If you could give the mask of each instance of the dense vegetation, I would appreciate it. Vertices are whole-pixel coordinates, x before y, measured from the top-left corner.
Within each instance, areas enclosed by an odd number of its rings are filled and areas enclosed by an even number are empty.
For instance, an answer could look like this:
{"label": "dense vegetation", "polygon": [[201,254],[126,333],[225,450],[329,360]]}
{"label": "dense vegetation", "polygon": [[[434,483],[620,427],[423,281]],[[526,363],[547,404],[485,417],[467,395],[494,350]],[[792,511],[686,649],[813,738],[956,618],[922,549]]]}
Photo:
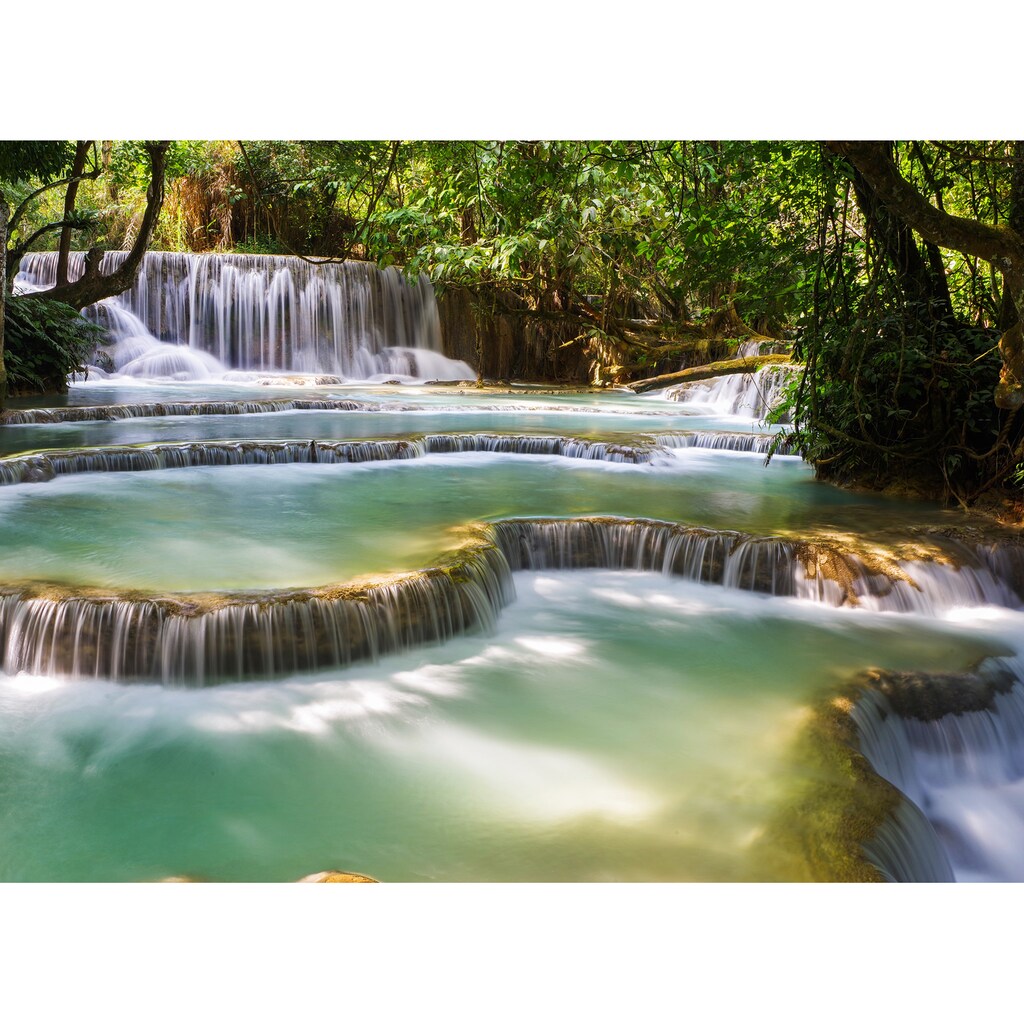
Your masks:
{"label": "dense vegetation", "polygon": [[76,310],[64,303],[33,296],[16,296],[8,298],[6,307],[4,359],[6,363],[10,393],[54,393],[66,390],[68,375],[79,371],[102,338],[103,332],[99,326],[83,318]]}
{"label": "dense vegetation", "polygon": [[[472,325],[473,358],[483,375],[622,382],[727,355],[714,339],[764,336],[789,339],[808,369],[791,394],[802,445],[822,475],[848,483],[902,487],[970,502],[991,488],[1012,484],[1024,460],[1024,432],[1020,417],[1018,287],[1024,256],[1024,150],[1016,143],[821,144],[814,142],[397,142],[276,142],[62,143],[63,164],[0,175],[9,204],[19,207],[43,181],[75,180],[34,197],[11,229],[9,271],[25,246],[180,249],[291,253],[309,259],[365,259],[430,274],[451,317]],[[53,295],[80,307],[84,293]]]}

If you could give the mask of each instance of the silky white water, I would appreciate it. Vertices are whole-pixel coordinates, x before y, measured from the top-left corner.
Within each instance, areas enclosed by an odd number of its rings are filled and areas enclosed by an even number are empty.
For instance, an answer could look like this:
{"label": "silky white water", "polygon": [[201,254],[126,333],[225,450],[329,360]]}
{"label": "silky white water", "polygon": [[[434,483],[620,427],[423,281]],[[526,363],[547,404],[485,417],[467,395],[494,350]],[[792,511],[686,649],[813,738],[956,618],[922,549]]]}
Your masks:
{"label": "silky white water", "polygon": [[[639,573],[516,573],[517,598],[500,613],[495,637],[469,636],[368,666],[222,685],[204,693],[23,674],[4,678],[7,760],[21,764],[4,791],[22,858],[9,877],[141,878],[183,873],[218,878],[287,878],[331,864],[390,878],[758,878],[757,838],[796,778],[786,756],[813,699],[868,666],[941,669],[1011,652],[1009,632],[982,636],[948,618],[829,607]],[[624,514],[762,534],[837,530],[850,537],[888,528],[908,507],[815,483],[799,459],[679,447],[642,464],[480,451],[368,463],[217,466],[137,472],[80,473],[0,488],[0,577],[155,591],[307,586],[430,563],[450,543],[448,531],[471,521],[519,515]],[[561,401],[561,424],[590,423],[594,396]],[[193,820],[194,790],[203,777],[223,780]],[[627,415],[634,402],[605,397],[606,416]],[[463,722],[464,703],[436,696],[461,693],[478,716]],[[70,813],[73,825],[57,843],[51,830]],[[950,582],[937,576],[929,593],[946,593]],[[557,726],[547,711],[550,700],[560,707]],[[643,752],[652,762],[628,770]],[[529,421],[531,409],[506,413]]]}
{"label": "silky white water", "polygon": [[[447,359],[441,353],[439,320],[432,287],[425,277],[408,282],[397,269],[356,262],[313,262],[291,257],[150,252],[144,256],[136,284],[129,290],[89,308],[86,313],[106,328],[110,338],[89,368],[86,379],[132,378],[195,382],[223,379],[259,380],[269,374],[340,375],[346,379],[470,379],[475,375],[467,364]],[[14,288],[27,293],[55,283],[57,253],[30,253],[23,260]],[[84,253],[73,253],[69,263],[69,279],[76,280],[84,270]],[[121,253],[107,253],[100,270],[106,273],[124,257]]]}
{"label": "silky white water", "polygon": [[[174,258],[154,254],[133,291],[98,315],[115,328],[107,363],[48,412],[23,401],[0,428],[0,758],[0,877],[8,880],[285,879],[332,867],[392,880],[726,880],[803,877],[776,849],[778,824],[818,778],[796,751],[815,707],[870,669],[966,674],[995,659],[1021,676],[1020,553],[935,535],[966,524],[957,512],[824,486],[796,456],[765,457],[779,428],[760,419],[785,386],[786,371],[721,379],[671,395],[535,393],[408,385],[456,369],[441,361],[430,290],[360,268],[316,272],[270,258]],[[1023,720],[1018,686],[984,709],[922,722],[898,716],[873,696],[855,710],[863,753],[909,799],[865,851],[887,877],[1024,880]],[[812,571],[814,557],[899,548],[895,583],[859,561],[846,586]],[[463,567],[445,561],[470,535],[497,548]],[[48,256],[25,264],[29,288],[45,280]],[[382,590],[336,593],[361,576]],[[433,576],[390,576],[444,564]],[[347,383],[380,375],[407,383]]]}
{"label": "silky white water", "polygon": [[[685,448],[659,452],[646,464],[480,451],[350,464],[243,465],[60,476],[47,482],[0,486],[0,580],[38,579],[99,587],[127,586],[174,590],[298,586],[340,581],[352,575],[417,568],[446,547],[446,531],[471,522],[514,516],[614,515],[672,521],[763,535],[785,532],[800,538],[832,531],[851,536],[891,527],[901,504],[817,484],[799,459],[778,457],[765,467],[759,455]],[[931,521],[941,525],[944,516],[932,511]]]}
{"label": "silky white water", "polygon": [[0,679],[0,747],[3,751],[0,869],[5,879],[135,880],[177,874],[229,880],[287,880],[332,864],[392,880],[735,880],[758,876],[760,831],[801,778],[786,758],[812,697],[851,671],[879,660],[894,667],[966,663],[991,647],[955,625],[908,630],[886,615],[853,616],[791,599],[775,599],[646,574],[588,571],[516,574],[517,596],[492,636],[457,639],[438,649],[391,657],[374,666],[196,691],[17,676]]}

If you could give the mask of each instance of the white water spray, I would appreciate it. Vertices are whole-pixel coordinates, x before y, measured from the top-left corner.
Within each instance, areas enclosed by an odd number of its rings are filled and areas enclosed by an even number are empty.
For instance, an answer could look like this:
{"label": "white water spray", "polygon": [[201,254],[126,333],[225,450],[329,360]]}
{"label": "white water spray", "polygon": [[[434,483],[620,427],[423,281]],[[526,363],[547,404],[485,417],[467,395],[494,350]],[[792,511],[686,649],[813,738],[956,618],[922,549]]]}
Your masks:
{"label": "white water spray", "polygon": [[[432,286],[425,275],[411,283],[398,270],[361,262],[311,263],[294,257],[148,252],[132,289],[90,308],[89,315],[108,328],[112,341],[95,376],[117,375],[151,379],[206,380],[223,376],[230,369],[276,374],[334,374],[347,379],[467,379],[476,376],[468,365],[442,356],[440,323]],[[19,290],[32,292],[55,282],[57,253],[31,253],[24,258],[17,283]],[[84,254],[74,253],[68,266],[73,281],[84,271]],[[107,253],[100,270],[108,272],[123,260],[124,253]]]}

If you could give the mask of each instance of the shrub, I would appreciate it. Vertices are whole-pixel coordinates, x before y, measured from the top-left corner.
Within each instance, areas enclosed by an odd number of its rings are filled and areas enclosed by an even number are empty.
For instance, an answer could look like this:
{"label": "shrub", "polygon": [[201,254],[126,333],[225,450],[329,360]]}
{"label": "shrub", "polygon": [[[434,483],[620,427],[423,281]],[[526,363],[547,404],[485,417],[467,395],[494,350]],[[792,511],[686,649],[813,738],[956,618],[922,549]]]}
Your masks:
{"label": "shrub", "polygon": [[83,363],[105,336],[103,329],[83,317],[73,308],[63,303],[29,295],[7,297],[4,330],[4,358],[11,393],[67,392],[69,375],[81,371]]}

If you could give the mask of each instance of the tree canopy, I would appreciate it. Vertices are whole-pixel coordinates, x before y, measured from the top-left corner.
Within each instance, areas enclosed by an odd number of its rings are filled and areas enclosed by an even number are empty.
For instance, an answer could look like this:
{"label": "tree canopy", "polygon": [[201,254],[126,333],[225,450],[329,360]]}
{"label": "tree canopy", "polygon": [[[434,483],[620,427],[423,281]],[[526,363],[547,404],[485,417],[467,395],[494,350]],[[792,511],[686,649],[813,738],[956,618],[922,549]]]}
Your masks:
{"label": "tree canopy", "polygon": [[[7,143],[0,147],[0,182],[15,211],[8,246],[12,268],[26,248],[125,249],[126,278],[145,248],[287,253],[309,260],[364,259],[425,274],[475,322],[480,366],[487,364],[500,331],[537,351],[519,365],[549,377],[622,381],[656,376],[727,354],[707,340],[768,337],[790,340],[807,371],[790,396],[801,443],[821,474],[846,482],[906,486],[971,500],[990,486],[1012,482],[1024,460],[1019,419],[1024,371],[1018,310],[1024,307],[1024,148],[1015,142],[822,143],[811,141],[237,141]],[[59,283],[54,296],[80,306],[103,291],[95,281]]]}
{"label": "tree canopy", "polygon": [[[40,373],[30,373],[25,379],[61,383],[76,368],[78,350],[87,347],[92,333],[51,306],[44,308],[40,303],[59,304],[77,310],[130,288],[153,237],[163,202],[168,141],[141,143],[150,167],[143,215],[125,257],[105,273],[101,269],[104,246],[90,247],[81,277],[69,281],[68,260],[74,231],[88,228],[96,219],[94,211],[77,209],[77,195],[83,180],[100,178],[103,168],[95,141],[81,140],[74,144],[67,142],[0,142],[0,253],[4,253],[0,273],[0,408],[5,400],[8,388],[5,348],[7,295],[23,255],[41,241],[59,230],[59,251],[56,285],[23,300],[23,306],[36,307],[35,315],[26,308],[21,309],[15,337],[38,357],[52,355],[55,359],[44,358]],[[37,223],[47,206],[42,197],[60,188],[64,189],[60,217]],[[35,364],[34,355],[25,350],[17,360],[19,368]],[[70,344],[60,344],[56,338],[67,334]],[[9,195],[19,203],[11,212]]]}

